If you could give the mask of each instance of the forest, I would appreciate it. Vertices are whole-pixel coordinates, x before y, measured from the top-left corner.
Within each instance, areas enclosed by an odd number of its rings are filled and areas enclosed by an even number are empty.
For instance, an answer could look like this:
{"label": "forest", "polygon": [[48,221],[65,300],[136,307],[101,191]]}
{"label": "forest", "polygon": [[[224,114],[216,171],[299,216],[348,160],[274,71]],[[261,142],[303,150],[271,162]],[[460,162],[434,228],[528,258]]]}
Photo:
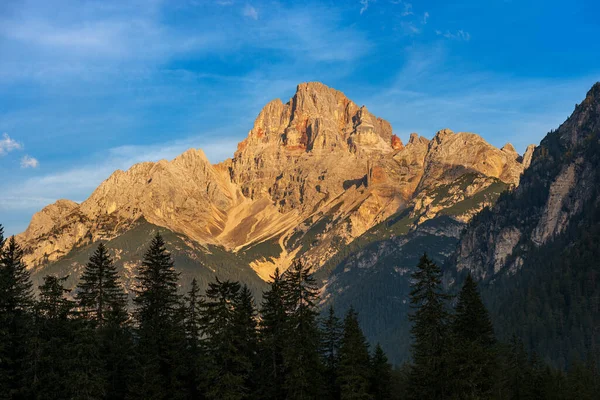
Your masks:
{"label": "forest", "polygon": [[517,335],[505,344],[496,339],[494,327],[474,279],[467,275],[457,296],[451,296],[442,285],[442,270],[424,254],[411,276],[411,361],[404,364],[391,366],[381,346],[368,344],[354,309],[339,317],[333,308],[321,310],[319,292],[309,266],[296,262],[282,274],[277,269],[261,299],[255,299],[244,283],[215,279],[202,294],[195,281],[188,292],[180,294],[178,273],[164,241],[158,233],[152,240],[136,273],[137,284],[130,298],[124,289],[107,248],[100,243],[86,265],[76,288],[65,288],[66,277],[48,275],[35,291],[28,270],[22,261],[23,252],[14,238],[4,239],[0,225],[0,399],[375,399],[595,399],[600,391],[600,376],[594,362],[576,362],[561,370],[546,365],[533,353],[528,353]]}

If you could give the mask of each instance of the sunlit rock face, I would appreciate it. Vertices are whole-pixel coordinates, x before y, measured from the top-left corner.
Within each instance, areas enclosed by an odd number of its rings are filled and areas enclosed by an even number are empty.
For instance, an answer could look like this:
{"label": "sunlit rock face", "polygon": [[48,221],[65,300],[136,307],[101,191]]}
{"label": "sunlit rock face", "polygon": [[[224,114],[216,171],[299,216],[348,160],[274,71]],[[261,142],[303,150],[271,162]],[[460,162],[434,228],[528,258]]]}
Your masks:
{"label": "sunlit rock face", "polygon": [[[246,139],[240,142],[233,158],[212,166],[201,150],[190,149],[173,160],[136,164],[127,171],[116,171],[80,205],[63,199],[34,215],[28,229],[17,237],[26,250],[25,260],[30,267],[42,268],[84,245],[117,237],[128,231],[135,222],[143,218],[150,223],[170,230],[201,246],[214,245],[234,253],[261,243],[272,243],[277,250],[269,257],[258,256],[249,263],[261,277],[266,280],[275,267],[287,268],[294,259],[300,258],[318,268],[346,245],[389,217],[410,207],[416,226],[447,211],[456,221],[465,222],[484,206],[491,205],[496,197],[481,194],[517,186],[524,169],[532,159],[533,147],[522,158],[509,143],[501,149],[493,147],[475,133],[455,133],[445,128],[429,140],[416,134],[404,145],[388,122],[371,114],[365,106],[358,106],[342,93],[317,82],[299,84],[295,95],[285,104],[279,99],[273,100],[262,109]],[[505,242],[510,243],[514,235],[507,234]]]}

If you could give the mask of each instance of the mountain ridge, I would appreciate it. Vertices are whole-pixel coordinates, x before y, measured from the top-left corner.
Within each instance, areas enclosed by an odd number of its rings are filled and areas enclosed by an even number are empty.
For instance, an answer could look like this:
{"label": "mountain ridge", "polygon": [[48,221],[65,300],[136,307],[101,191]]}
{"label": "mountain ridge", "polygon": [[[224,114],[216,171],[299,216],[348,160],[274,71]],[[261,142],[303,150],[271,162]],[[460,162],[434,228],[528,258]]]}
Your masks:
{"label": "mountain ridge", "polygon": [[[413,133],[406,145],[396,136],[388,122],[371,114],[365,106],[359,107],[341,92],[317,82],[299,84],[295,95],[285,104],[277,98],[263,107],[247,137],[239,145],[233,157],[217,164],[211,164],[201,150],[190,149],[170,161],[147,162],[136,164],[126,171],[116,170],[81,204],[62,199],[35,214],[29,227],[17,238],[24,246],[26,263],[37,270],[57,261],[77,247],[100,240],[110,240],[126,232],[140,218],[180,234],[203,246],[220,246],[228,251],[237,252],[263,242],[277,243],[279,255],[252,261],[251,266],[260,277],[267,280],[275,267],[285,268],[298,257],[318,268],[345,245],[408,206],[418,215],[417,225],[434,217],[441,211],[488,188],[498,179],[512,188],[517,185],[530,153],[520,157],[511,145],[497,149],[475,134],[440,130],[431,141]],[[465,176],[472,180],[464,185],[465,193],[452,192],[448,199],[436,192],[441,187]],[[487,203],[482,202],[456,218],[466,221]],[[319,238],[318,246],[309,237]]]}

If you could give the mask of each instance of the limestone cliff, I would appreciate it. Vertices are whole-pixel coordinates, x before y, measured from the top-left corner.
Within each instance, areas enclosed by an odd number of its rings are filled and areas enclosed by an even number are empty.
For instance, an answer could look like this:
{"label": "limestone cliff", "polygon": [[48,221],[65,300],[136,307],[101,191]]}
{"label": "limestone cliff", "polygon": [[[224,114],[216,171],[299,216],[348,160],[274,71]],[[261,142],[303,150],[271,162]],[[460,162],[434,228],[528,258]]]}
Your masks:
{"label": "limestone cliff", "polygon": [[[269,257],[258,254],[249,264],[265,280],[277,265],[284,269],[296,258],[301,258],[317,268],[325,263],[343,247],[373,227],[405,209],[410,209],[416,226],[440,215],[447,215],[462,223],[467,222],[480,209],[493,203],[500,191],[517,185],[530,156],[520,157],[510,144],[499,150],[474,134],[441,130],[430,140],[412,133],[405,147],[388,122],[371,114],[365,106],[358,106],[343,94],[320,83],[300,83],[294,96],[285,104],[278,99],[267,104],[258,115],[246,139],[240,142],[233,158],[212,166],[201,150],[189,150],[173,160],[136,164],[127,171],[116,171],[80,205],[62,200],[35,215],[28,229],[18,237],[26,251],[25,261],[32,267],[41,268],[60,259],[80,247],[101,240],[110,240],[126,232],[140,219],[182,235],[200,246],[218,246],[230,252],[245,252],[261,243],[274,243],[275,251]],[[548,215],[551,219],[561,222],[558,216]]]}
{"label": "limestone cliff", "polygon": [[550,132],[536,149],[528,148],[523,158],[523,164],[530,166],[522,176],[520,185],[514,192],[499,201],[492,210],[478,216],[463,237],[456,258],[456,264],[459,270],[466,268],[484,279],[502,271],[512,272],[524,265],[528,254],[531,250],[547,243],[561,234],[590,202],[596,201],[593,195],[596,186],[597,170],[597,155],[593,150],[600,141],[600,83],[596,83],[588,93],[584,101],[576,107],[572,115],[555,131]]}

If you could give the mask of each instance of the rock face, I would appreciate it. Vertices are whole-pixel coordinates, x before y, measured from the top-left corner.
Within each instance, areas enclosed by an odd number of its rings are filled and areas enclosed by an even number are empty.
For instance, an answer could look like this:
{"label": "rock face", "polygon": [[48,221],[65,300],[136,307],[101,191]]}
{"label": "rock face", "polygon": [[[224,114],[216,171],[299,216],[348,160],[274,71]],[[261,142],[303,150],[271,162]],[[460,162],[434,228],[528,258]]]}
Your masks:
{"label": "rock face", "polygon": [[567,229],[571,223],[585,207],[595,200],[593,195],[596,185],[597,156],[591,149],[600,141],[600,83],[596,83],[588,93],[585,99],[556,131],[550,132],[542,141],[538,148],[528,147],[522,161],[523,165],[529,167],[522,176],[520,185],[513,193],[497,203],[491,211],[478,216],[462,238],[456,258],[456,265],[459,270],[468,269],[481,278],[489,278],[501,272],[512,272],[524,265],[528,253],[533,249],[548,243]]}
{"label": "rock face", "polygon": [[[140,219],[182,235],[200,246],[218,246],[229,252],[246,252],[258,244],[271,243],[277,250],[269,257],[258,256],[249,263],[262,278],[267,279],[275,267],[286,268],[295,259],[300,258],[317,268],[325,263],[343,247],[376,225],[404,210],[410,210],[415,226],[443,214],[463,223],[483,207],[492,204],[500,191],[516,186],[531,154],[530,150],[521,158],[510,144],[499,150],[474,134],[441,130],[431,141],[412,133],[406,147],[393,132],[390,124],[349,100],[343,93],[316,82],[300,84],[294,96],[285,104],[278,99],[267,104],[259,114],[246,139],[240,143],[233,157],[217,165],[211,165],[201,150],[189,150],[173,160],[137,164],[125,172],[117,171],[101,184],[87,200],[80,204],[62,200],[36,214],[27,230],[18,237],[26,251],[25,261],[32,267],[42,268],[87,244],[118,237],[129,230]],[[548,218],[561,223],[560,215],[549,214]],[[557,197],[563,192],[557,187]]]}

